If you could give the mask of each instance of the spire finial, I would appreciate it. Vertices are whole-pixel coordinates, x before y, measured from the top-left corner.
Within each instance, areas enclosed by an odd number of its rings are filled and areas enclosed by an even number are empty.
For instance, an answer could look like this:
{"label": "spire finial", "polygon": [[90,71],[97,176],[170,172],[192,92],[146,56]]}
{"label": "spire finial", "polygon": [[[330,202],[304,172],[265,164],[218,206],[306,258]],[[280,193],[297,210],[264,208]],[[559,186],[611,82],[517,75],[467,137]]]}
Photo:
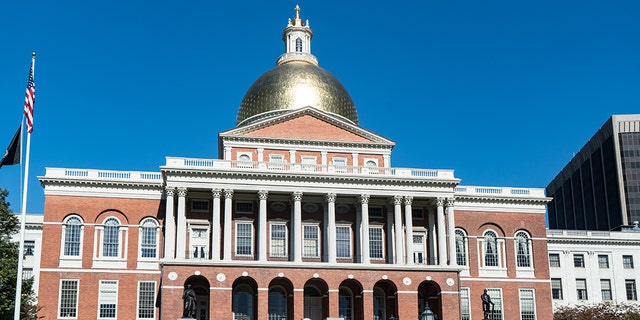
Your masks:
{"label": "spire finial", "polygon": [[298,20],[300,19],[300,14],[299,16],[300,9],[299,5],[296,5],[295,9],[296,13],[295,15],[295,19]]}
{"label": "spire finial", "polygon": [[295,10],[295,17],[293,22],[293,26],[301,27],[305,25],[304,24],[302,20],[300,18],[300,9],[299,5],[296,5]]}

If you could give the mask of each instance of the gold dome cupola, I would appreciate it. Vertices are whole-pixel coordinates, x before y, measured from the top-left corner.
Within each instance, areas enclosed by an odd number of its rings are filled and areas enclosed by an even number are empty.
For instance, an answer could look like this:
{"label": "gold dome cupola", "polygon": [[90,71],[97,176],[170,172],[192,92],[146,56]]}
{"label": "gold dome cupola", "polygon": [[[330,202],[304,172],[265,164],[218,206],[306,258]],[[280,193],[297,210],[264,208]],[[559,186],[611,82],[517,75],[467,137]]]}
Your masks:
{"label": "gold dome cupola", "polygon": [[310,28],[308,20],[304,22],[300,17],[300,7],[296,6],[294,19],[289,19],[287,26],[283,31],[282,38],[285,44],[285,53],[279,56],[276,62],[276,67],[266,72],[258,78],[246,92],[239,107],[236,122],[237,126],[242,126],[257,121],[279,115],[285,112],[306,107],[312,107],[330,113],[354,124],[358,124],[357,112],[351,97],[340,81],[331,74],[318,66],[318,60],[311,52],[311,43],[313,32]]}

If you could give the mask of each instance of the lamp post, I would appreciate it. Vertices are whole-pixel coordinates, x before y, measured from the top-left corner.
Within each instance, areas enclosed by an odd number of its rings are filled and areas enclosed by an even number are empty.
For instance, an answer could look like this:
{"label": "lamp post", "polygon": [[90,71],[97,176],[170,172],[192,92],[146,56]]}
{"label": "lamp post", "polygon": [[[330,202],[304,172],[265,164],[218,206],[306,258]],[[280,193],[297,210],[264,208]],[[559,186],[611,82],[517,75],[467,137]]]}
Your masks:
{"label": "lamp post", "polygon": [[435,320],[435,316],[433,312],[431,311],[427,302],[425,302],[425,307],[423,311],[419,316],[419,320]]}

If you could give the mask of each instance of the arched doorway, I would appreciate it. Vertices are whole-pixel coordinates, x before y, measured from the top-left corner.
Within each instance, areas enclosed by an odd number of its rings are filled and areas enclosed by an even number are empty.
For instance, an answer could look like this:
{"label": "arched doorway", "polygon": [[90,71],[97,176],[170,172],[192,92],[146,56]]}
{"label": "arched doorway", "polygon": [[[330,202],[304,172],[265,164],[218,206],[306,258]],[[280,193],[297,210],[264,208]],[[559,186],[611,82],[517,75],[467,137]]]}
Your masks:
{"label": "arched doorway", "polygon": [[359,282],[352,280],[345,280],[340,284],[339,291],[339,316],[345,320],[363,320],[363,314],[362,287]]}
{"label": "arched doorway", "polygon": [[273,279],[269,285],[268,302],[268,320],[291,320],[293,317],[293,284],[287,279],[283,278]]}
{"label": "arched doorway", "polygon": [[397,302],[397,289],[393,282],[386,280],[379,281],[375,284],[373,292],[373,312],[375,320],[388,320],[392,315],[396,318],[398,317]]}
{"label": "arched doorway", "polygon": [[430,308],[434,314],[438,315],[438,319],[442,319],[441,287],[435,282],[433,281],[423,281],[418,288],[418,309],[420,314],[424,311],[425,303],[428,303]]}
{"label": "arched doorway", "polygon": [[328,287],[325,282],[319,279],[313,279],[306,282],[304,289],[304,318],[312,320],[321,320],[328,317],[328,309],[327,305],[328,299],[327,295]]}
{"label": "arched doorway", "polygon": [[257,308],[257,303],[256,299],[257,293],[257,284],[252,278],[244,277],[236,280],[233,285],[232,308],[234,316],[234,320],[256,320]]}
{"label": "arched doorway", "polygon": [[196,292],[196,320],[209,320],[209,299],[210,285],[208,281],[205,277],[201,276],[192,276],[187,279],[184,284],[185,289],[190,284],[192,289]]}

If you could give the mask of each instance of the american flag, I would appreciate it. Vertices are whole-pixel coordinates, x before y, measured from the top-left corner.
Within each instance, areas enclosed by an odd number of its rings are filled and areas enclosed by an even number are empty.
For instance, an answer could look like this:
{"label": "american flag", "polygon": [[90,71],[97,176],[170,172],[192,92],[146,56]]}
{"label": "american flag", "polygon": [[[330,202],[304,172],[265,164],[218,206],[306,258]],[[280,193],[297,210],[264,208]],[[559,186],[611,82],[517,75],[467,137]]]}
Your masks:
{"label": "american flag", "polygon": [[28,133],[32,133],[33,127],[33,115],[35,99],[35,87],[33,71],[33,63],[30,69],[29,77],[27,82],[25,99],[24,106],[24,114],[26,118],[27,125],[27,129]]}

